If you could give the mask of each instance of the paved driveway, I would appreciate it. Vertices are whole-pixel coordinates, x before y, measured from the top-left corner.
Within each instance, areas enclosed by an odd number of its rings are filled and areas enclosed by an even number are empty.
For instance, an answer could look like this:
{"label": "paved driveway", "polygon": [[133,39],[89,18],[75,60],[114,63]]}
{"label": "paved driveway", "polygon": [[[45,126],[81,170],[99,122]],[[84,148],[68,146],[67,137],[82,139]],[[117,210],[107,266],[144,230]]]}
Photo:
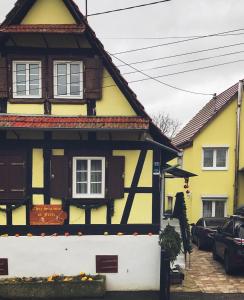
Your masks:
{"label": "paved driveway", "polygon": [[[226,275],[223,267],[220,263],[213,260],[211,252],[201,251],[194,247],[193,252],[190,256],[190,268],[189,265],[189,260],[187,263],[187,268],[185,274],[185,280],[182,286],[172,286],[172,291],[179,292],[192,292],[215,293],[244,293],[244,272],[232,276]],[[244,294],[243,297],[244,300]]]}

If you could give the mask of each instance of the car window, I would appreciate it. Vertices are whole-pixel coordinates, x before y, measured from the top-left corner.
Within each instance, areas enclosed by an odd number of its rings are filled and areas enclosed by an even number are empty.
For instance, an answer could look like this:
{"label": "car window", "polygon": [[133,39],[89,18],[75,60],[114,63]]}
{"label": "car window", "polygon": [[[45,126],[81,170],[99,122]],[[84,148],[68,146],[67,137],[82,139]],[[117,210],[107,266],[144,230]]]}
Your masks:
{"label": "car window", "polygon": [[196,224],[196,226],[203,226],[203,220],[201,218]]}
{"label": "car window", "polygon": [[223,227],[223,231],[230,234],[233,234],[234,230],[234,225],[233,221],[230,221],[226,223]]}
{"label": "car window", "polygon": [[210,220],[205,220],[206,226],[211,227],[216,227],[220,226],[222,227],[225,223],[225,219],[208,219]]}

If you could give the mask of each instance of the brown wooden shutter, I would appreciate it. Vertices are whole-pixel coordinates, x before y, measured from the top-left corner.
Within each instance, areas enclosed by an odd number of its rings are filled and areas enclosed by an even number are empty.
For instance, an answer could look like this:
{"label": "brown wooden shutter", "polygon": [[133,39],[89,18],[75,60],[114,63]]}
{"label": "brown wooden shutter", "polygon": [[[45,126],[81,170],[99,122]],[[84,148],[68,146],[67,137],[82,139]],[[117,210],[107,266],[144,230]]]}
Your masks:
{"label": "brown wooden shutter", "polygon": [[6,199],[8,196],[8,161],[7,157],[6,157],[2,156],[4,157],[0,157],[0,199]]}
{"label": "brown wooden shutter", "polygon": [[68,172],[69,172],[68,162],[68,158],[65,156],[52,156],[51,159],[51,196],[55,198],[67,198],[68,196],[68,180],[69,176]]}
{"label": "brown wooden shutter", "polygon": [[102,61],[98,58],[89,58],[85,60],[85,74],[84,81],[85,95],[85,99],[90,100],[98,100],[102,98],[102,84],[103,66]]}
{"label": "brown wooden shutter", "polygon": [[26,195],[26,162],[23,156],[15,155],[17,156],[11,156],[9,160],[8,169],[8,181],[9,193],[8,198],[11,199],[24,199]]}
{"label": "brown wooden shutter", "polygon": [[106,196],[110,199],[120,199],[124,197],[124,182],[125,162],[125,157],[119,156],[110,157],[110,158],[108,162],[108,175],[107,190],[107,194]]}
{"label": "brown wooden shutter", "polygon": [[49,56],[47,61],[47,65],[45,70],[44,70],[46,73],[46,79],[47,91],[47,95],[49,100],[53,100],[54,98],[54,62],[52,57],[50,56]]}
{"label": "brown wooden shutter", "polygon": [[7,80],[8,74],[7,63],[7,59],[5,57],[1,57],[0,55],[0,99],[9,97],[8,96],[8,87]]}

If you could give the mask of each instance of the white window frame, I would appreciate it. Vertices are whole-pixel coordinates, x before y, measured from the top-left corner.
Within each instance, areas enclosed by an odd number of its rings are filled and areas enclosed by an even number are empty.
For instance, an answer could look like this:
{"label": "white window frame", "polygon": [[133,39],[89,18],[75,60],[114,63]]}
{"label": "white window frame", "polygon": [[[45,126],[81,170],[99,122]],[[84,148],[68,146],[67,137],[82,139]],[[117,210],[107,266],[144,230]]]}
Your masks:
{"label": "white window frame", "polygon": [[[73,184],[73,198],[105,198],[105,157],[73,157],[73,174],[72,178]],[[76,182],[77,182],[76,178],[76,174],[77,168],[76,168],[78,159],[79,160],[87,160],[88,162],[88,173],[87,183],[88,189],[88,193],[84,194],[77,193],[76,190]],[[91,174],[91,161],[94,160],[101,160],[102,162],[102,186],[101,193],[99,194],[94,194],[90,193],[90,188],[91,184],[90,180]]]}
{"label": "white window frame", "polygon": [[[229,152],[229,147],[227,146],[203,146],[202,149],[202,170],[228,170]],[[217,167],[216,165],[217,159],[216,161],[217,155],[217,149],[225,149],[226,151],[226,163],[225,167]],[[211,167],[205,167],[204,164],[204,150],[211,149],[213,150],[213,166]]]}
{"label": "white window frame", "polygon": [[[54,63],[53,67],[54,69],[54,98],[57,99],[82,99],[84,98],[84,94],[83,90],[84,88],[84,65],[83,61],[63,61],[55,60]],[[71,95],[70,92],[70,66],[73,64],[79,64],[80,66],[80,79],[81,77],[80,84],[80,94],[78,95]],[[68,65],[67,72],[67,95],[58,95],[58,91],[57,76],[58,76],[57,71],[57,65],[60,64],[66,64]]]}
{"label": "white window frame", "polygon": [[215,217],[215,214],[216,202],[223,202],[224,204],[224,217],[227,217],[227,205],[228,197],[226,196],[221,196],[216,195],[212,196],[203,196],[201,197],[202,203],[202,211],[201,215],[203,218],[203,202],[212,202],[212,212],[211,217]]}
{"label": "white window frame", "polygon": [[[14,60],[12,63],[12,79],[13,94],[13,98],[22,98],[20,99],[27,98],[38,98],[38,99],[42,98],[42,62],[38,60],[36,61],[30,61]],[[30,64],[38,64],[39,66],[39,88],[38,95],[31,95],[29,94],[30,90],[29,68],[29,66]],[[26,95],[17,95],[17,64],[25,64],[26,66],[26,80],[25,85],[26,87],[25,92],[26,90]]]}

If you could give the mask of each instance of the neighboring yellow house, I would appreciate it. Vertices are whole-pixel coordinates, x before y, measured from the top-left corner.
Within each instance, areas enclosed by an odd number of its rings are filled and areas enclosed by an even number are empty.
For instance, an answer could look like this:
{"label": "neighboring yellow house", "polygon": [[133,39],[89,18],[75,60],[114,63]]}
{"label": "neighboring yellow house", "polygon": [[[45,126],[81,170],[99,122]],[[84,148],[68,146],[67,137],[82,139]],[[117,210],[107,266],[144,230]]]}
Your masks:
{"label": "neighboring yellow house", "polygon": [[[244,177],[243,173],[244,167],[244,109],[241,104],[242,100],[242,81],[239,82],[208,102],[177,135],[172,142],[179,148],[183,150],[183,156],[182,167],[198,175],[190,179],[189,184],[189,189],[185,187],[190,193],[186,194],[186,202],[188,210],[188,217],[190,222],[194,222],[203,216],[227,216],[233,214],[236,208],[244,204]],[[172,180],[166,179],[166,208],[171,205],[172,199],[178,191],[184,190],[184,181],[179,179]],[[238,106],[238,94],[240,104]],[[238,114],[241,118],[238,122]]]}

